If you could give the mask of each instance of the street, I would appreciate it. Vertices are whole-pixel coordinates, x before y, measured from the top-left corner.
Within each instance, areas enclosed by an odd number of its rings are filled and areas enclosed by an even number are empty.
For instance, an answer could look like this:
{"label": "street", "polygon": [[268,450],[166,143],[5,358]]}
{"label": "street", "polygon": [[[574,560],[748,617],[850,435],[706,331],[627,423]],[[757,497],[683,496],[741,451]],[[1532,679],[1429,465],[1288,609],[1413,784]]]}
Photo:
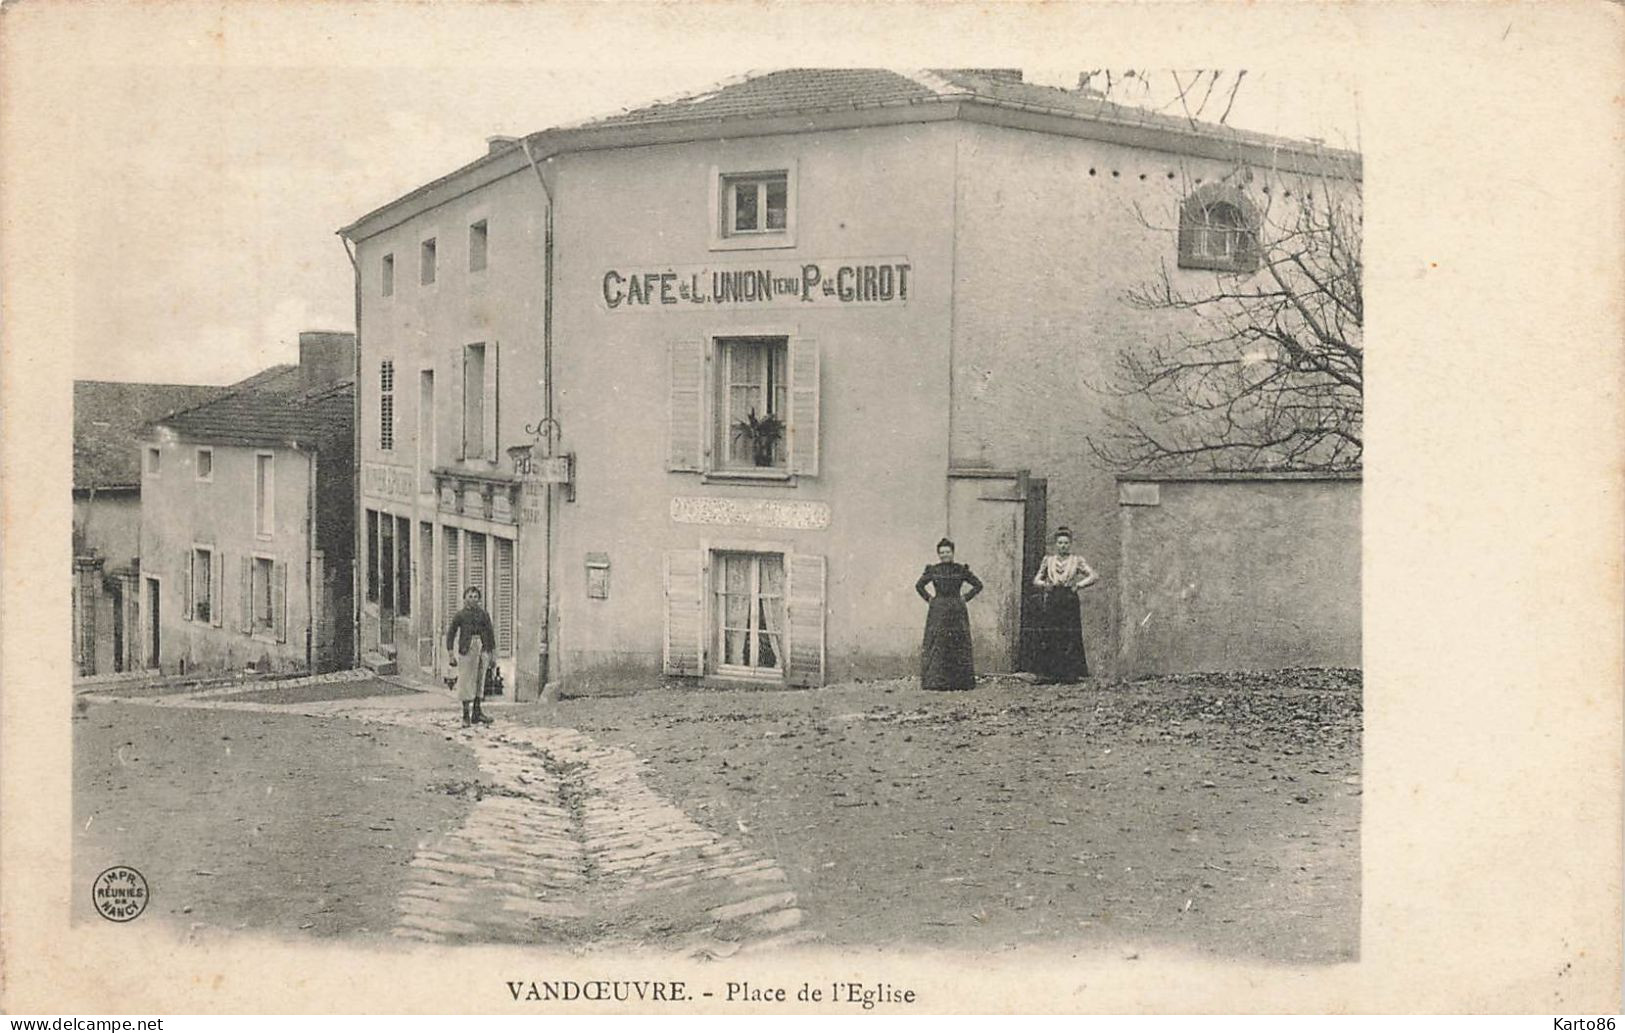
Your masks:
{"label": "street", "polygon": [[76,886],[112,864],[134,865],[154,887],[149,921],[172,922],[196,938],[235,930],[406,941],[540,943],[579,949],[655,948],[716,957],[810,943],[851,948],[917,946],[986,951],[1030,945],[1175,949],[1285,963],[1353,961],[1359,941],[1360,685],[1357,672],[1301,671],[1266,675],[1189,675],[1114,686],[1058,687],[987,677],[970,693],[926,693],[907,681],[848,684],[812,691],[670,690],[533,705],[491,704],[494,726],[462,730],[450,696],[372,680],[179,692],[141,690],[83,695],[76,723]]}

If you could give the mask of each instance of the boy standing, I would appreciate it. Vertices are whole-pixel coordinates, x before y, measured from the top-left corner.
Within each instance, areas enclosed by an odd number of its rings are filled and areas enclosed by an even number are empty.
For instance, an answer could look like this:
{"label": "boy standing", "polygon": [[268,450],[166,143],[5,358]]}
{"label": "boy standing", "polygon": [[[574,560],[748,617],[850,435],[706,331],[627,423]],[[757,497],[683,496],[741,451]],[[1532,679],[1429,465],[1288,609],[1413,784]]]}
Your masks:
{"label": "boy standing", "polygon": [[467,726],[475,723],[490,724],[492,719],[482,713],[480,706],[486,667],[496,648],[494,629],[489,616],[481,604],[482,594],[478,587],[469,587],[464,594],[464,605],[453,618],[447,633],[446,644],[451,656],[450,664],[458,669],[457,692],[462,705],[462,725]]}

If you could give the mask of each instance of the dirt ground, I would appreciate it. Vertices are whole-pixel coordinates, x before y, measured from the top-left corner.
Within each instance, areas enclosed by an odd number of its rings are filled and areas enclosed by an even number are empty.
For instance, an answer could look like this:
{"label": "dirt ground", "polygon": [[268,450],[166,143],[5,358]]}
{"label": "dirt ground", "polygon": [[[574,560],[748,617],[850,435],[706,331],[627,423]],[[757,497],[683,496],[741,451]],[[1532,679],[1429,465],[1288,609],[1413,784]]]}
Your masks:
{"label": "dirt ground", "polygon": [[383,936],[392,926],[394,898],[418,842],[459,825],[471,803],[432,788],[437,785],[476,777],[470,751],[444,738],[398,728],[280,714],[96,703],[84,707],[74,726],[75,827],[74,878],[74,920],[95,922],[88,892],[97,873],[113,865],[131,865],[145,875],[153,896],[143,921],[162,920],[193,931],[245,929],[313,936]]}
{"label": "dirt ground", "polygon": [[[569,727],[646,759],[649,784],[703,825],[781,864],[809,924],[830,945],[863,948],[928,946],[987,951],[1036,943],[1081,949],[1173,947],[1233,959],[1320,963],[1355,959],[1359,941],[1361,690],[1358,672],[1300,671],[1269,674],[1186,676],[1112,686],[1059,687],[985,678],[972,693],[927,693],[905,680],[796,691],[660,689],[616,697],[492,707],[498,721]],[[81,702],[75,717],[76,919],[94,922],[87,891],[97,872],[116,864],[136,866],[152,886],[150,918],[198,931],[243,929],[315,936],[384,936],[414,848],[462,823],[474,801],[453,791],[480,782],[471,751],[448,700],[443,731],[281,713]],[[379,681],[247,690],[233,699],[297,704],[311,699],[411,693]]]}
{"label": "dirt ground", "polygon": [[984,680],[973,693],[929,693],[906,681],[868,683],[801,692],[661,690],[620,698],[576,699],[511,711],[511,719],[568,725],[646,758],[652,785],[703,823],[780,859],[811,918],[830,944],[995,949],[1033,943],[1179,947],[1227,958],[1320,963],[1355,959],[1359,943],[1360,683],[1358,672],[1303,671],[1258,675],[1185,676],[1110,687],[1036,686],[1012,679]]}

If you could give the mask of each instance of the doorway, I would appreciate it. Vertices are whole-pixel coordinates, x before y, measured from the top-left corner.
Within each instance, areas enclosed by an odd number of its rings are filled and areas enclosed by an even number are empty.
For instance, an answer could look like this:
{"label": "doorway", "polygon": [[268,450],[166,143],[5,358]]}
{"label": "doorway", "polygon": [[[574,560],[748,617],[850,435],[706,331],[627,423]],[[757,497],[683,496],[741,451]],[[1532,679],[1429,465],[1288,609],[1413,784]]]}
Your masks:
{"label": "doorway", "polygon": [[113,618],[112,629],[113,651],[113,670],[122,673],[125,669],[125,618],[123,593],[121,585],[115,584],[109,588]]}
{"label": "doorway", "polygon": [[395,604],[395,520],[390,514],[379,514],[378,520],[380,533],[379,546],[379,640],[381,646],[394,646]]}
{"label": "doorway", "polygon": [[151,576],[145,579],[146,585],[146,608],[147,632],[146,667],[150,669],[159,669],[161,660],[160,637],[161,618],[160,603],[160,580]]}

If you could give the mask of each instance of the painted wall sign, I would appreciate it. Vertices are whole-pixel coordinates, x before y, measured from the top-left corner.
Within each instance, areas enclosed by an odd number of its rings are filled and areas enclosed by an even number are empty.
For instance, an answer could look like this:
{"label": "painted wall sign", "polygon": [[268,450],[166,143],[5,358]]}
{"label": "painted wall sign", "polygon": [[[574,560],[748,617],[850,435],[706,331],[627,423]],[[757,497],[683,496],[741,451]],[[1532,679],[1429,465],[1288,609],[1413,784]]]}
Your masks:
{"label": "painted wall sign", "polygon": [[371,495],[407,499],[415,497],[417,490],[417,478],[415,472],[409,468],[376,463],[365,463],[363,473],[364,492]]}
{"label": "painted wall sign", "polygon": [[677,523],[811,530],[825,529],[829,526],[831,515],[828,503],[732,498],[674,496],[671,501],[670,511],[672,520]]}
{"label": "painted wall sign", "polygon": [[746,266],[672,266],[661,268],[626,266],[607,269],[601,277],[601,300],[609,311],[669,308],[677,310],[699,307],[788,307],[809,304],[828,306],[906,304],[913,288],[912,265],[906,258],[839,258],[795,263],[764,261]]}

